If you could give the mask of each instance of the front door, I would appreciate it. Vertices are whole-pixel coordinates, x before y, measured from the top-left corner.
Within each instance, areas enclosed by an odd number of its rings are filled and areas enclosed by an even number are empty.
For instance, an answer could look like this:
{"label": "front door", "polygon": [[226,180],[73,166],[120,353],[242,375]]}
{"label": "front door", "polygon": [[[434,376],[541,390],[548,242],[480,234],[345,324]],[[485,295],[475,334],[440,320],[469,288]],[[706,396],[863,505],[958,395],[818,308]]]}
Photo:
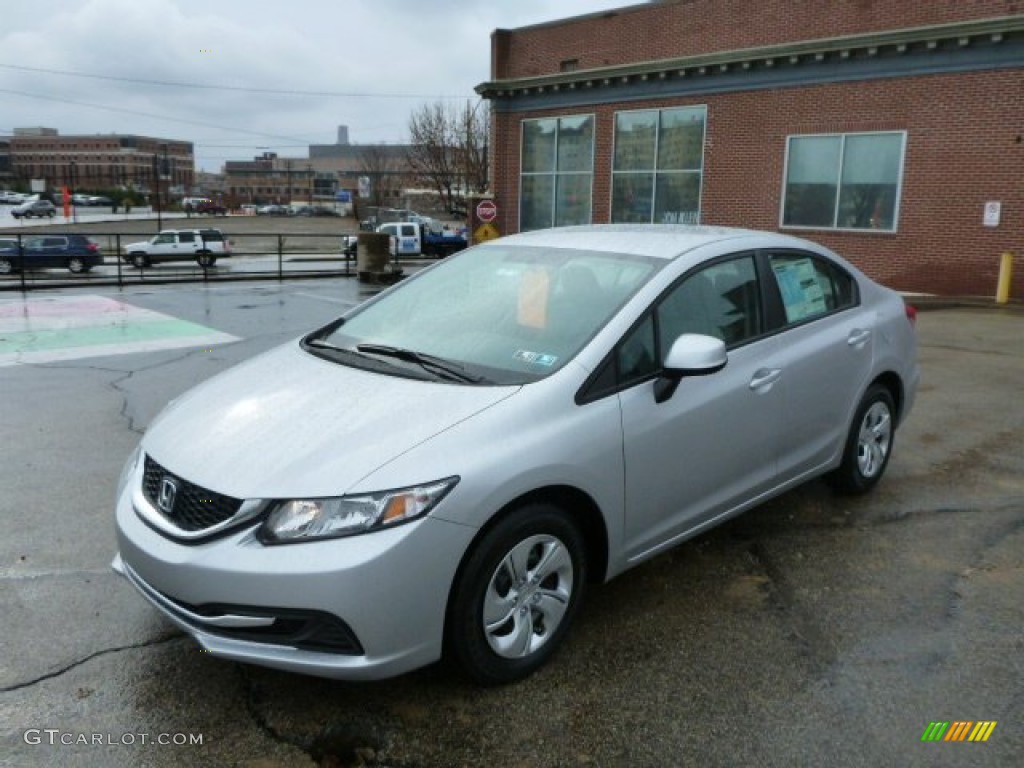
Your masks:
{"label": "front door", "polygon": [[682,333],[701,333],[725,340],[729,359],[723,370],[706,376],[685,377],[669,400],[656,403],[650,378],[619,391],[623,427],[626,512],[625,522],[627,558],[634,561],[710,524],[775,485],[775,459],[784,398],[783,381],[777,364],[778,340],[763,333],[763,315],[753,254],[747,254],[710,265],[682,280],[662,298],[646,320],[620,346],[620,368],[627,371],[644,346],[655,348],[657,360],[663,360],[672,342]]}

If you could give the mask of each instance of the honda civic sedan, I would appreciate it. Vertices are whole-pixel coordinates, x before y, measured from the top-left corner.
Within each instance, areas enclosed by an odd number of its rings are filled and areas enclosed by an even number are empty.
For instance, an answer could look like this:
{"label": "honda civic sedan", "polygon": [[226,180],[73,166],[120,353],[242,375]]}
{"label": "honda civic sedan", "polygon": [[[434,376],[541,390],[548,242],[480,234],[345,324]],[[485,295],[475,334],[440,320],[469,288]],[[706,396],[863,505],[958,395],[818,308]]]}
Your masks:
{"label": "honda civic sedan", "polygon": [[481,684],[507,683],[532,673],[557,651],[581,606],[586,590],[801,483],[823,475],[839,492],[864,493],[880,481],[892,454],[896,429],[911,410],[918,381],[913,308],[833,252],[805,240],[771,233],[710,227],[599,225],[522,233],[474,247],[424,270],[327,325],[213,378],[172,402],[152,424],[122,472],[116,507],[118,550],[112,566],[162,613],[214,656],[343,680],[385,678],[449,657]]}

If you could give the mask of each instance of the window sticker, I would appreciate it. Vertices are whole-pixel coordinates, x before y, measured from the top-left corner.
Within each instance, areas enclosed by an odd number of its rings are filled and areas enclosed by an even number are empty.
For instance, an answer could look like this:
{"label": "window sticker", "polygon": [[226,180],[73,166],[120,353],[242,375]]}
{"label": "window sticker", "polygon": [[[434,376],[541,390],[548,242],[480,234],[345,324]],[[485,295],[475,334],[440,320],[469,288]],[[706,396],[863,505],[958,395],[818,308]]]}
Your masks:
{"label": "window sticker", "polygon": [[554,355],[534,352],[520,349],[515,352],[513,356],[516,360],[530,364],[547,367],[551,367],[556,363],[558,358]]}
{"label": "window sticker", "polygon": [[812,261],[809,257],[781,263],[775,261],[772,266],[780,288],[788,322],[797,322],[806,318],[826,313],[825,298]]}

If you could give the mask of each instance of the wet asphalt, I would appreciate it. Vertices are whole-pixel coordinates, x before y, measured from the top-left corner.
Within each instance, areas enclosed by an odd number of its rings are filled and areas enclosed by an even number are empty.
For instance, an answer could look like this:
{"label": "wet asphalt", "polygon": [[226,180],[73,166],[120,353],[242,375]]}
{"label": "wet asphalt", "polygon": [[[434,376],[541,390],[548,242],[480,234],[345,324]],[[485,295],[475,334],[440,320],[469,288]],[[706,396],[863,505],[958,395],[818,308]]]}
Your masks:
{"label": "wet asphalt", "polygon": [[[591,591],[574,631],[551,664],[523,683],[501,688],[477,689],[444,663],[385,682],[354,684],[309,678],[211,659],[167,623],[108,568],[115,549],[112,519],[113,490],[123,461],[162,405],[196,382],[329,320],[366,296],[354,280],[89,290],[239,337],[235,343],[0,368],[0,609],[3,643],[0,659],[0,766],[390,766],[397,768],[469,766],[1019,766],[1024,749],[1024,402],[1024,313],[978,306],[921,312],[918,322],[923,381],[915,411],[899,434],[888,474],[873,494],[857,499],[839,497],[814,481]],[[987,743],[921,742],[931,721],[997,721]]]}

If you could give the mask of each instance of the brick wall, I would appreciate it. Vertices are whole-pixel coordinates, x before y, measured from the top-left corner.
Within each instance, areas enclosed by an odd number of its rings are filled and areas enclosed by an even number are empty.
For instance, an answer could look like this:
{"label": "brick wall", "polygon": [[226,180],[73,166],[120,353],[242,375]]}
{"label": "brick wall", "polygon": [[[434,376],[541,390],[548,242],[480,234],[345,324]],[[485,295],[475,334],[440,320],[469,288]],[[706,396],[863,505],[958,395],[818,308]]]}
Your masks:
{"label": "brick wall", "polygon": [[510,79],[558,73],[560,61],[576,59],[580,69],[585,69],[786,43],[1019,14],[1024,12],[1023,0],[682,0],[670,3],[632,6],[609,12],[514,30],[498,30],[492,41],[492,79]]}
{"label": "brick wall", "polygon": [[[898,289],[950,295],[993,295],[1001,251],[1010,250],[1019,254],[1012,296],[1024,299],[1024,97],[1024,73],[1018,70],[936,75],[716,95],[692,100],[666,100],[524,114],[497,114],[494,121],[495,189],[503,234],[518,230],[518,184],[521,119],[547,115],[596,114],[593,221],[607,222],[610,208],[610,171],[615,110],[705,104],[708,109],[702,213],[704,223],[778,230],[787,135],[793,134],[906,129],[908,133],[898,227],[895,234],[786,230],[830,246],[880,281]],[[983,205],[992,199],[1002,202],[1002,221],[997,229],[982,226]]]}

